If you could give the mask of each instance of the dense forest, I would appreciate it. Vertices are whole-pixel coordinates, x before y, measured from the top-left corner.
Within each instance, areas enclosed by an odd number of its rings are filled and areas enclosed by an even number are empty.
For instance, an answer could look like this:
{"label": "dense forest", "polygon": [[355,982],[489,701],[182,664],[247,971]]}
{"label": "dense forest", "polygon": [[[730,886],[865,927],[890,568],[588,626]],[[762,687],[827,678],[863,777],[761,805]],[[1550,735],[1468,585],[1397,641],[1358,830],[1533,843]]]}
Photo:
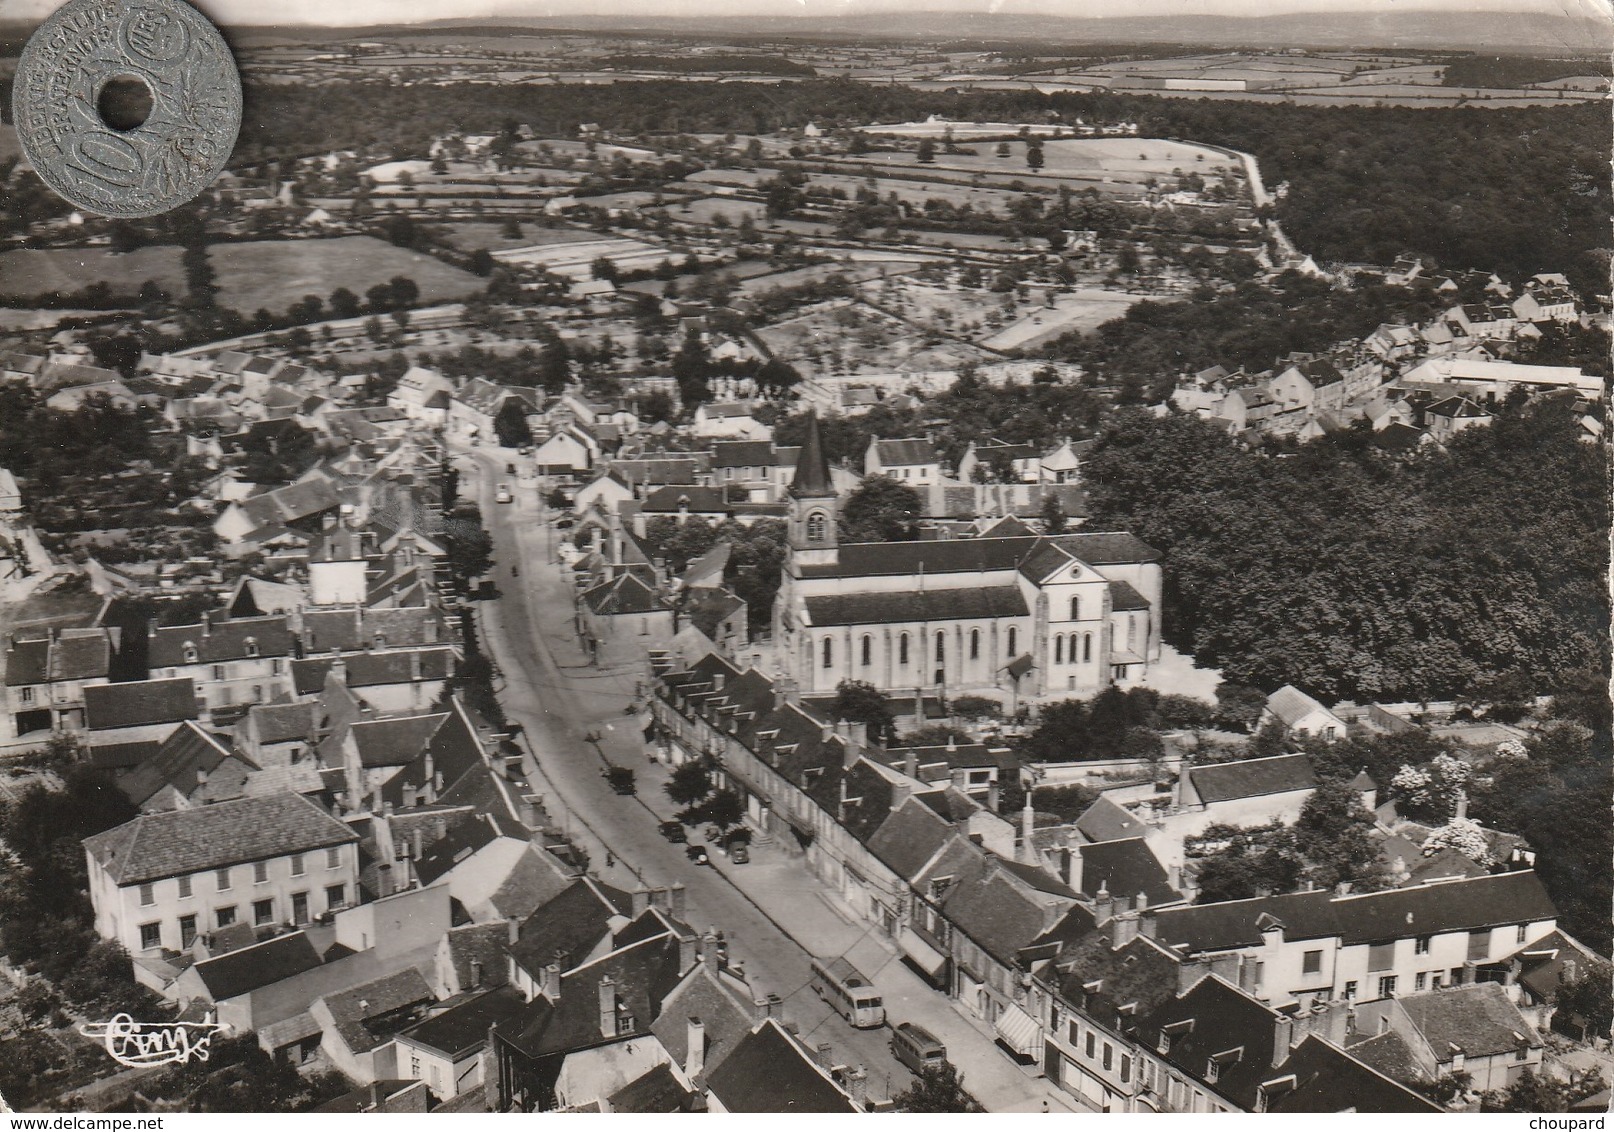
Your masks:
{"label": "dense forest", "polygon": [[1254,152],[1270,188],[1288,184],[1277,213],[1296,243],[1323,260],[1388,263],[1404,249],[1429,256],[1445,267],[1485,268],[1516,279],[1543,270],[1561,270],[1589,292],[1605,291],[1614,199],[1607,174],[1610,147],[1606,110],[1594,104],[1505,109],[1296,106],[1106,94],[1040,94],[1034,91],[934,92],[840,80],[744,85],[667,81],[597,85],[391,87],[383,84],[335,83],[315,87],[267,86],[250,89],[237,162],[248,164],[287,155],[374,144],[399,157],[422,154],[432,136],[452,128],[494,132],[510,121],[529,124],[543,136],[573,136],[580,122],[597,122],[618,135],[662,136],[706,132],[763,133],[815,123],[830,128],[919,119],[934,113],[960,120],[1135,121],[1144,136],[1175,137]]}
{"label": "dense forest", "polygon": [[1503,89],[1517,89],[1562,78],[1593,75],[1610,76],[1609,59],[1552,59],[1506,55],[1473,55],[1456,58],[1447,63],[1442,84],[1449,87]]}
{"label": "dense forest", "polygon": [[1114,417],[1086,466],[1095,529],[1128,529],[1165,553],[1164,631],[1170,641],[1235,681],[1270,689],[1289,681],[1322,698],[1438,699],[1518,686],[1531,695],[1553,694],[1589,668],[1606,669],[1609,651],[1607,474],[1601,450],[1578,442],[1570,408],[1561,398],[1501,416],[1492,428],[1466,432],[1441,451],[1399,460],[1384,456],[1361,428],[1284,453],[1242,450],[1211,426],[1192,417],[1124,411]]}

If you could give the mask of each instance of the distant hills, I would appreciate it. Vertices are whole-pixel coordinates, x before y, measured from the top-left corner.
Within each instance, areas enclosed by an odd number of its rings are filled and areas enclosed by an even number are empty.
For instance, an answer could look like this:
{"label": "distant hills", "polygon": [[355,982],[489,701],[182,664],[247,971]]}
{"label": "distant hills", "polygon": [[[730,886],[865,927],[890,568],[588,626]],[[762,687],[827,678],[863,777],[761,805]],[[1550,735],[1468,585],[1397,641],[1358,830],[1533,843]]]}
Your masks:
{"label": "distant hills", "polygon": [[[317,40],[356,34],[394,35],[412,31],[480,28],[494,34],[533,31],[577,31],[601,34],[649,33],[709,39],[782,38],[943,42],[962,49],[974,43],[1000,48],[1012,44],[1170,44],[1239,48],[1390,48],[1492,52],[1509,54],[1606,55],[1614,48],[1614,24],[1608,20],[1569,15],[1496,11],[1367,11],[1237,17],[1214,15],[1148,16],[1095,18],[1031,13],[936,11],[869,11],[831,15],[811,3],[800,16],[703,16],[699,17],[571,15],[536,18],[502,14],[479,19],[453,19],[341,28],[287,25],[228,25],[235,38],[278,34]],[[23,26],[0,24],[0,43],[23,31]]]}

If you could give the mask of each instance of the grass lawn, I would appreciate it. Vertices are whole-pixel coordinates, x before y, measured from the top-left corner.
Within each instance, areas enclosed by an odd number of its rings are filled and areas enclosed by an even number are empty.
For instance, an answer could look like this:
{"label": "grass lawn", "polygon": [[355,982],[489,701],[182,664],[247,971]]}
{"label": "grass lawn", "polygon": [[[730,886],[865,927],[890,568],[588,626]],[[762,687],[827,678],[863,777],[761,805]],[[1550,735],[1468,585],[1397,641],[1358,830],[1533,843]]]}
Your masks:
{"label": "grass lawn", "polygon": [[484,285],[475,276],[426,255],[401,249],[370,236],[348,236],[335,239],[251,242],[212,246],[211,258],[220,288],[219,303],[250,315],[261,307],[277,313],[309,293],[325,297],[340,286],[362,297],[367,288],[402,274],[417,283],[423,304],[463,298]]}
{"label": "grass lawn", "polygon": [[598,233],[569,227],[544,228],[529,220],[521,221],[521,235],[513,239],[505,236],[501,222],[455,222],[441,225],[447,230],[449,243],[463,251],[485,248],[491,251],[540,245],[584,242],[600,238]]}

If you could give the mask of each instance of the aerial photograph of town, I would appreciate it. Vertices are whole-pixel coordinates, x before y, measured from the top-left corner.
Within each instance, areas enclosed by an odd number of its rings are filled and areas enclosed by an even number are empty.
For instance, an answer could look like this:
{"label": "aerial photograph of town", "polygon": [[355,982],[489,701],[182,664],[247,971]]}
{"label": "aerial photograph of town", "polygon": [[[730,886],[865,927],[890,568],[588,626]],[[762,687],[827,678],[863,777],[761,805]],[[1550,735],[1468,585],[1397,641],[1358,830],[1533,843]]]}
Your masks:
{"label": "aerial photograph of town", "polygon": [[[1610,700],[1611,58],[1607,9],[1510,0],[1092,0],[720,0],[283,3],[201,2],[235,53],[246,109],[227,168],[192,201],[149,218],[107,219],[56,196],[23,154],[10,89],[25,42],[57,0],[0,6],[0,1110],[18,1113],[1555,1113],[1602,1117],[1614,1082],[1614,768]],[[154,94],[135,74],[106,83],[95,109],[113,130],[140,130]]]}

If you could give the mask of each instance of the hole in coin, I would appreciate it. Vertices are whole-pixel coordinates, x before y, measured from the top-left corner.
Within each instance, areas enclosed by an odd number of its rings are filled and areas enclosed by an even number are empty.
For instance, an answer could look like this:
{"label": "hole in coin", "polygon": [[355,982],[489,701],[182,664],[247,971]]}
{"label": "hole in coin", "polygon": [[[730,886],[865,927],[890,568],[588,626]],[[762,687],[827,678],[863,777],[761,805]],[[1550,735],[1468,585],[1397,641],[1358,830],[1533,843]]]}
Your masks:
{"label": "hole in coin", "polygon": [[153,98],[151,90],[142,78],[128,73],[110,78],[102,87],[97,100],[97,109],[104,123],[113,130],[127,132],[138,128],[145,123],[152,110]]}

